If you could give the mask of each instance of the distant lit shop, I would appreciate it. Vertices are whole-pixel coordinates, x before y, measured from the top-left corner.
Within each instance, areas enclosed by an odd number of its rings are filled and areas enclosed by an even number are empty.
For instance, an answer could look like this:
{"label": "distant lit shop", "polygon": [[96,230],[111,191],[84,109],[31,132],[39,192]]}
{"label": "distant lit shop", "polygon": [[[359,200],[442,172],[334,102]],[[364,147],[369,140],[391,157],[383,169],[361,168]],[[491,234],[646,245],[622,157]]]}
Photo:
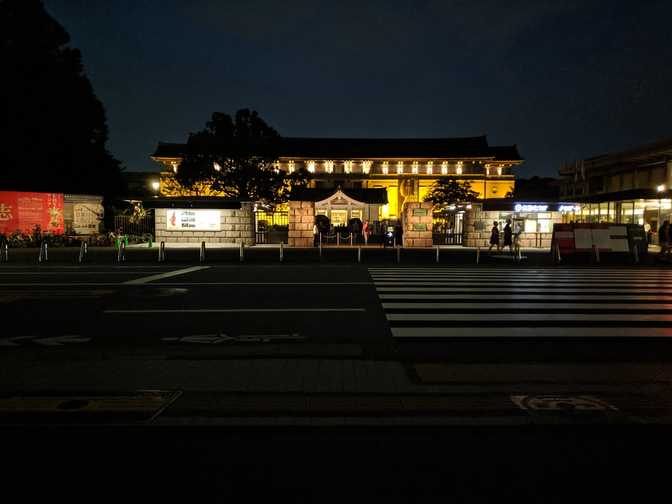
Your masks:
{"label": "distant lit shop", "polygon": [[527,202],[494,200],[471,204],[471,208],[465,211],[462,218],[463,236],[463,245],[471,247],[479,246],[484,247],[488,246],[493,226],[496,221],[501,233],[506,223],[510,218],[514,233],[520,233],[520,246],[528,248],[543,248],[550,249],[553,229],[553,225],[572,221],[574,215],[581,212],[580,206],[572,202]]}

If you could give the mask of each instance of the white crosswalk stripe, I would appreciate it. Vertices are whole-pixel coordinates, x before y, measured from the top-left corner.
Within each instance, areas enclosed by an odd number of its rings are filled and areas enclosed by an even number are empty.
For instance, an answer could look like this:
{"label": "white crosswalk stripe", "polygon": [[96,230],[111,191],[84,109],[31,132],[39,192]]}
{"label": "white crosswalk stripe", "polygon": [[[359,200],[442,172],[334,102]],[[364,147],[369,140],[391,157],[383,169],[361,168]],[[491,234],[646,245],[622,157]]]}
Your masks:
{"label": "white crosswalk stripe", "polygon": [[672,337],[672,269],[568,269],[540,268],[531,270],[471,268],[376,267],[369,270],[394,338],[597,338],[612,337],[635,338],[659,338]]}

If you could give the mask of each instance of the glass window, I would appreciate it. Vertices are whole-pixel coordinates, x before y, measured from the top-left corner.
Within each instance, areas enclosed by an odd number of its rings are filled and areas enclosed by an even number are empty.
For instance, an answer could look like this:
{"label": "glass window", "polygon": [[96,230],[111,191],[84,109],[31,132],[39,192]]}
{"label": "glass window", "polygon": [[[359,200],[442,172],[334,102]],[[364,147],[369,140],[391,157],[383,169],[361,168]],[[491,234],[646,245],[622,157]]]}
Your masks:
{"label": "glass window", "polygon": [[552,231],[553,223],[552,219],[541,219],[538,221],[539,225],[539,231],[542,233],[551,233]]}
{"label": "glass window", "polygon": [[331,210],[331,222],[335,227],[342,226],[347,226],[347,218],[348,214],[347,210]]}
{"label": "glass window", "polygon": [[526,219],[525,222],[525,233],[536,233],[537,231],[537,222],[536,220]]}
{"label": "glass window", "polygon": [[362,220],[362,210],[360,209],[355,209],[351,210],[351,218],[355,219],[356,218]]}

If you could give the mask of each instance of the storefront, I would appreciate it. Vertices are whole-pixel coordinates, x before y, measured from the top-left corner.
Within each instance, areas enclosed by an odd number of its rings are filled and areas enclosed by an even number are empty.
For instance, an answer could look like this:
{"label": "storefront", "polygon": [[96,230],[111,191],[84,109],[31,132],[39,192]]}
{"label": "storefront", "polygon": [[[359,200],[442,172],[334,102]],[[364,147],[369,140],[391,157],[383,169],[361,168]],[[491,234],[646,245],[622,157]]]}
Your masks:
{"label": "storefront", "polygon": [[477,246],[488,247],[493,225],[496,221],[501,232],[510,218],[514,233],[520,233],[520,247],[550,249],[553,229],[553,224],[571,221],[573,215],[581,212],[581,207],[575,203],[563,202],[522,202],[512,201],[487,201],[483,203],[473,203],[471,209],[465,211],[463,224],[464,230],[463,245],[473,247]]}

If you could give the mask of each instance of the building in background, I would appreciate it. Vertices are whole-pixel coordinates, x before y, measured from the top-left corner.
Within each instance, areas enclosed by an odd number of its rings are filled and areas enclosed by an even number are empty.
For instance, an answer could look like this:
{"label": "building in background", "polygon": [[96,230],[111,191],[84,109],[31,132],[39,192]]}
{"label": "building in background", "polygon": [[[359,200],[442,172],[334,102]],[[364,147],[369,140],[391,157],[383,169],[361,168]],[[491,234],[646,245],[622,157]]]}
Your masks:
{"label": "building in background", "polygon": [[[387,194],[387,203],[381,206],[376,220],[398,219],[405,203],[422,201],[436,179],[443,176],[470,183],[481,199],[504,198],[514,190],[514,168],[524,162],[515,146],[490,146],[485,136],[460,138],[392,139],[286,138],[281,139],[278,168],[289,172],[305,167],[313,176],[310,188],[326,190],[340,188],[347,190],[384,189]],[[174,179],[185,148],[184,144],[160,143],[151,158],[162,164],[160,192],[162,196],[187,196]]]}
{"label": "building in background", "polygon": [[640,146],[629,150],[592,157],[571,165],[566,165],[560,168],[561,183],[560,198],[577,202],[578,212],[570,217],[576,222],[606,222],[639,224],[651,229],[656,230],[661,221],[670,220],[672,195],[672,137],[657,142]]}

